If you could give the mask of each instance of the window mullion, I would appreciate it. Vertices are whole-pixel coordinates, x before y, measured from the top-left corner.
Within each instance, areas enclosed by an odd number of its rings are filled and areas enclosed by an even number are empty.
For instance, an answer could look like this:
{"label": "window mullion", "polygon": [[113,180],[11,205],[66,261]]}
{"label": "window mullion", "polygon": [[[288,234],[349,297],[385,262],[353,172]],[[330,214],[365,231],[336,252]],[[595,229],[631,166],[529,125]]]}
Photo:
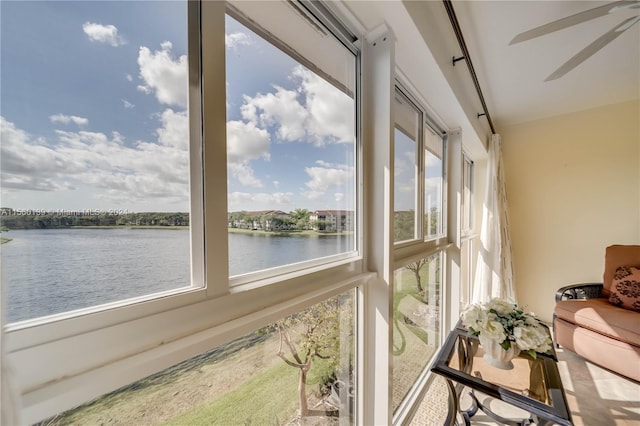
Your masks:
{"label": "window mullion", "polygon": [[201,2],[202,21],[207,25],[201,25],[202,47],[202,76],[203,94],[202,98],[204,179],[204,216],[206,225],[204,229],[205,267],[205,279],[207,290],[207,296],[212,297],[228,294],[228,269],[227,196],[226,185],[219,184],[227,181],[226,113],[226,83],[225,68],[219,65],[225,63],[225,2]]}
{"label": "window mullion", "polygon": [[191,270],[191,284],[195,287],[203,287],[205,282],[204,269],[204,231],[203,167],[203,131],[201,61],[201,53],[202,49],[200,28],[201,17],[200,2],[188,2],[188,18],[189,24],[188,28],[189,88],[189,111],[190,157],[190,208]]}

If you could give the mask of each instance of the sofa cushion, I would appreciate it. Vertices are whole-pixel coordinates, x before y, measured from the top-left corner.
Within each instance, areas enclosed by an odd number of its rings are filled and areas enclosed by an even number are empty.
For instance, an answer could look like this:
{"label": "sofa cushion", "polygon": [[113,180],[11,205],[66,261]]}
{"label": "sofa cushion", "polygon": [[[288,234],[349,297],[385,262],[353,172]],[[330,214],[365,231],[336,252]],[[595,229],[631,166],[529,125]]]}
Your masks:
{"label": "sofa cushion", "polygon": [[612,280],[618,267],[623,266],[633,266],[640,267],[640,245],[611,245],[606,248],[605,253],[605,268],[603,278],[603,288],[602,295],[606,297],[610,295]]}
{"label": "sofa cushion", "polygon": [[589,329],[593,331],[630,344],[640,347],[640,314],[634,311],[620,308],[610,303],[607,298],[596,298],[590,299],[567,300],[556,303],[555,310],[555,315],[560,318],[570,323]]}
{"label": "sofa cushion", "polygon": [[640,347],[636,346],[610,338],[582,327],[577,326],[559,319],[554,322],[554,334],[556,338],[556,343],[590,361],[624,376],[640,382]]}
{"label": "sofa cushion", "polygon": [[610,290],[609,302],[619,307],[640,312],[640,268],[622,266],[617,268],[616,272],[614,276]]}

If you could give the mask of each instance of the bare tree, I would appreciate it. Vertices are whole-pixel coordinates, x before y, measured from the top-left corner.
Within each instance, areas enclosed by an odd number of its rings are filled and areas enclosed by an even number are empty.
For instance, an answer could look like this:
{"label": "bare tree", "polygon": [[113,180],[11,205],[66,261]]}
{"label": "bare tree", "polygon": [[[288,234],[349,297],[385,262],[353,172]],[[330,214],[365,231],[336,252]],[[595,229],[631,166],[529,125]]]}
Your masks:
{"label": "bare tree", "polygon": [[424,291],[422,286],[420,272],[423,266],[428,263],[428,259],[423,258],[406,266],[406,268],[414,273],[416,281],[418,291],[421,295]]}
{"label": "bare tree", "polygon": [[277,355],[288,365],[299,369],[298,389],[299,393],[299,413],[301,417],[325,415],[338,416],[338,411],[311,410],[308,406],[307,391],[307,384],[308,374],[315,359],[328,360],[328,368],[333,376],[339,367],[339,349],[341,338],[340,334],[341,304],[339,297],[335,297],[315,305],[300,313],[288,317],[275,324],[280,336],[280,343]]}

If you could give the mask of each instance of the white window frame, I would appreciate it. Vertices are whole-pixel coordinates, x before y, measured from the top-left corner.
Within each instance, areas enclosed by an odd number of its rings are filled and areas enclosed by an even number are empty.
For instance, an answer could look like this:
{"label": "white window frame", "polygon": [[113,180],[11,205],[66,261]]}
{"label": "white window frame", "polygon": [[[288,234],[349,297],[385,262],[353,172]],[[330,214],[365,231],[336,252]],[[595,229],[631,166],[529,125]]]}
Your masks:
{"label": "white window frame", "polygon": [[[470,194],[468,198],[464,196],[464,192],[463,191],[462,204],[462,216],[461,231],[463,237],[472,233],[475,225],[474,221],[475,181],[475,168],[473,160],[470,159],[468,155],[463,152],[462,190],[464,191],[468,186]],[[465,216],[464,212],[466,208],[468,210],[465,221]]]}
{"label": "white window frame", "polygon": [[[362,269],[362,246],[363,238],[361,214],[362,196],[361,186],[362,178],[362,158],[361,139],[359,122],[361,103],[359,99],[361,89],[359,79],[355,88],[355,108],[354,115],[356,119],[354,126],[356,130],[355,165],[355,175],[353,193],[355,197],[354,214],[356,218],[353,222],[354,228],[354,251],[280,266],[263,270],[255,271],[230,277],[229,282],[230,292],[243,291],[294,277],[304,270],[310,271],[350,264],[355,261],[360,263],[359,269]],[[353,53],[356,64],[356,74],[360,75],[360,51],[354,41],[356,37],[334,17],[331,11],[321,4],[313,4],[303,0],[293,4],[301,14],[305,16],[316,25],[322,26],[329,32],[348,50]],[[278,48],[306,67],[323,75],[324,73],[316,66],[281,40],[277,39],[268,29],[263,28],[231,4],[227,3],[226,13],[233,18],[257,34],[269,43]]]}
{"label": "white window frame", "polygon": [[[361,253],[331,264],[310,264],[303,268],[283,269],[279,273],[244,286],[230,287],[228,274],[226,179],[226,144],[210,141],[226,141],[226,106],[224,64],[225,2],[189,2],[189,39],[201,40],[202,45],[189,44],[190,62],[190,130],[192,139],[199,145],[189,151],[191,164],[203,167],[191,167],[192,217],[193,282],[198,284],[192,287],[7,325],[3,339],[3,363],[15,372],[14,383],[22,401],[21,421],[31,424],[196,355],[301,308],[350,289],[365,286],[373,275],[364,271]],[[357,149],[357,227],[362,230],[362,155],[358,136]],[[362,247],[363,235],[359,232],[357,247]],[[194,63],[192,58],[200,58],[201,63]],[[207,52],[201,56],[194,52]],[[360,122],[357,118],[358,135]]]}
{"label": "white window frame", "polygon": [[[428,252],[432,253],[442,249],[449,241],[447,235],[448,224],[447,217],[448,208],[447,185],[447,176],[448,148],[447,137],[448,133],[443,130],[443,126],[439,125],[428,113],[424,106],[426,102],[421,102],[409,83],[397,77],[395,84],[395,90],[400,91],[404,97],[410,100],[415,108],[421,113],[422,121],[417,150],[418,157],[417,190],[416,213],[416,234],[414,239],[395,243],[393,248],[395,265],[410,263],[407,259],[414,259]],[[442,233],[434,238],[426,239],[424,227],[425,204],[424,200],[425,194],[425,160],[424,156],[425,146],[425,131],[427,127],[442,137],[443,147],[443,156],[442,160],[443,174],[442,201],[442,212],[441,216],[442,228]]]}
{"label": "white window frame", "polygon": [[[397,78],[413,93],[421,93],[410,85],[396,66],[396,40],[392,29],[382,25],[367,32],[344,3],[332,2],[328,5],[358,31],[363,67],[357,71],[364,84],[358,98],[365,107],[357,117],[357,129],[364,135],[365,143],[358,147],[358,162],[364,166],[358,173],[358,243],[363,259],[346,259],[343,264],[319,265],[306,270],[288,271],[264,280],[229,288],[227,251],[220,248],[226,243],[226,208],[211,200],[226,200],[226,192],[215,185],[219,178],[226,182],[226,150],[220,145],[205,145],[205,161],[203,209],[206,213],[203,234],[207,288],[200,288],[150,301],[142,300],[135,305],[118,307],[102,312],[87,312],[74,318],[59,318],[47,324],[33,323],[7,327],[8,332],[2,336],[3,366],[16,372],[14,379],[22,399],[22,423],[32,423],[199,354],[328,297],[356,288],[358,311],[357,340],[358,396],[356,425],[403,423],[409,418],[430,379],[428,375],[415,386],[419,388],[400,415],[394,417],[390,405],[390,302],[389,287],[394,269],[413,260],[442,250],[443,256],[441,297],[444,311],[451,308],[457,278],[454,264],[459,242],[458,208],[448,186],[444,186],[443,213],[448,237],[432,241],[416,241],[401,247],[394,246],[391,225],[393,220],[393,152],[393,95]],[[207,53],[203,59],[202,76],[207,88],[200,102],[207,112],[201,126],[192,124],[191,132],[201,132],[205,141],[226,139],[224,114],[225,78],[214,66],[224,57],[224,22],[225,6],[223,2],[202,2],[202,14],[207,25],[199,25]],[[448,129],[444,155],[462,151],[451,146],[462,141]],[[447,167],[454,155],[444,162],[445,185],[449,184]],[[443,76],[428,74],[432,81],[446,83]],[[451,184],[461,184],[457,174]],[[190,92],[200,92],[196,86],[190,86]],[[311,4],[309,0],[298,0],[298,3]]]}
{"label": "white window frame", "polygon": [[[410,82],[405,79],[401,71],[397,70],[397,75],[394,83],[394,90],[399,90],[421,111],[422,117],[421,133],[418,146],[419,159],[417,180],[418,184],[418,197],[417,206],[419,211],[416,215],[418,231],[415,239],[392,244],[391,250],[392,256],[392,272],[422,258],[427,258],[439,252],[441,256],[440,323],[440,330],[441,336],[446,328],[447,318],[450,314],[447,306],[449,295],[450,276],[448,250],[454,246],[450,242],[448,223],[448,214],[449,210],[448,199],[448,165],[450,145],[448,139],[449,132],[444,131],[445,126],[438,124],[426,108],[427,103],[420,98]],[[442,201],[442,234],[434,238],[426,239],[423,227],[424,220],[425,172],[424,154],[425,148],[425,130],[427,126],[443,137],[443,156],[442,160],[443,174]],[[426,390],[431,375],[428,365],[419,376],[395,412],[390,407],[390,414],[393,424],[402,424],[413,415]],[[392,341],[389,341],[389,358],[392,359],[391,350]],[[388,333],[391,333],[391,325],[389,325]],[[393,282],[391,277],[390,286]],[[390,305],[394,302],[389,300]]]}

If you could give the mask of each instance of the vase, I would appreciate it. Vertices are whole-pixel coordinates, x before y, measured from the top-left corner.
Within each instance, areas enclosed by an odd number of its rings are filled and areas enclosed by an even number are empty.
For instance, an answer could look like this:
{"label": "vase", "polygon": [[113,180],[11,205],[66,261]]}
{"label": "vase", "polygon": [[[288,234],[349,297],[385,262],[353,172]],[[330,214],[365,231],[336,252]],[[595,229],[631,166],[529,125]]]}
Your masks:
{"label": "vase", "polygon": [[484,350],[484,354],[483,358],[486,363],[497,368],[507,370],[511,370],[514,366],[511,360],[519,355],[520,350],[513,342],[509,350],[504,349],[497,340],[483,338],[480,334],[479,339]]}

